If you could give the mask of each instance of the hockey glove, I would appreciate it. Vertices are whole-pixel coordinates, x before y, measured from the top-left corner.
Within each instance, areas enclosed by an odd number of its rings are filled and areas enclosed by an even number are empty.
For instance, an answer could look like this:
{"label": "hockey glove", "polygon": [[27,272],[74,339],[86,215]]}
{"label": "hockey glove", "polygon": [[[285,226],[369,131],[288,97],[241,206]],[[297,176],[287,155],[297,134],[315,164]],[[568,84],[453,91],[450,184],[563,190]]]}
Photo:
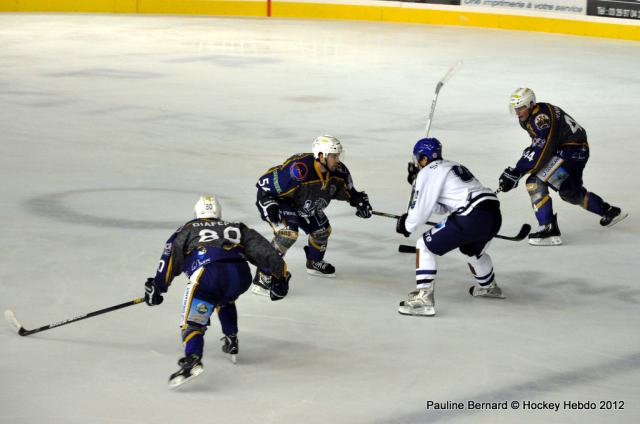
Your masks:
{"label": "hockey glove", "polygon": [[145,294],[144,299],[147,305],[151,306],[160,305],[163,301],[163,297],[160,291],[155,282],[155,278],[147,278],[147,281],[145,283]]}
{"label": "hockey glove", "polygon": [[289,286],[289,281],[292,275],[287,271],[284,276],[279,278],[272,277],[272,282],[270,288],[270,297],[272,301],[277,301],[282,299],[288,294]]}
{"label": "hockey glove", "polygon": [[407,172],[408,170],[407,180],[410,185],[413,185],[414,182],[417,177],[417,175],[420,170],[418,166],[413,162],[408,162]]}
{"label": "hockey glove", "polygon": [[351,199],[350,205],[356,208],[356,216],[363,218],[370,218],[372,215],[372,208],[369,202],[368,195],[364,192],[356,192]]}
{"label": "hockey glove", "polygon": [[409,214],[405,213],[398,218],[398,219],[396,227],[396,232],[405,236],[406,237],[410,237],[411,233],[407,231],[405,224],[408,215]]}
{"label": "hockey glove", "polygon": [[499,189],[503,192],[507,192],[518,186],[519,179],[523,176],[516,170],[514,168],[508,167],[504,171],[499,178]]}
{"label": "hockey glove", "polygon": [[282,215],[280,207],[278,203],[275,199],[269,197],[265,197],[265,198],[258,200],[256,204],[263,220],[275,224],[282,222]]}

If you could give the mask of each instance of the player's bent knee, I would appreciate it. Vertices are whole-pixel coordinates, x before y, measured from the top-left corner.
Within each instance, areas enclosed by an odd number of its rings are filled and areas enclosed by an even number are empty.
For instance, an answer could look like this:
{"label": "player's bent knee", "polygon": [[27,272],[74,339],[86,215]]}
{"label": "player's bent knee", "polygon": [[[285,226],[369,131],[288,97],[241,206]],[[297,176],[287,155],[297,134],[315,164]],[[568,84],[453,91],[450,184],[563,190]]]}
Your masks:
{"label": "player's bent knee", "polygon": [[204,335],[207,329],[206,326],[190,322],[188,322],[186,326],[183,327],[181,333],[183,342],[189,341],[188,340],[198,334]]}
{"label": "player's bent knee", "polygon": [[312,232],[309,236],[309,241],[313,244],[319,246],[324,246],[328,243],[328,239],[332,231],[330,224],[326,227]]}
{"label": "player's bent knee", "polygon": [[284,254],[290,248],[294,245],[297,240],[299,234],[298,232],[285,227],[285,228],[278,230],[275,236],[274,243],[279,251]]}

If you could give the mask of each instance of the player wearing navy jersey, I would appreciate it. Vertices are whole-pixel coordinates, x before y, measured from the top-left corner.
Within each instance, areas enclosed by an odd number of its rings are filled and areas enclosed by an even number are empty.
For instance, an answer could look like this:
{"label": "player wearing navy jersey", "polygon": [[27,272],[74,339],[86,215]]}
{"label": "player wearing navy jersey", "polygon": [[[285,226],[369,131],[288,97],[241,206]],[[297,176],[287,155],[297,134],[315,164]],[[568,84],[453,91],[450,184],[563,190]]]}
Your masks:
{"label": "player wearing navy jersey", "polygon": [[[257,183],[257,199],[256,204],[262,219],[270,224],[274,233],[272,244],[283,256],[296,241],[301,228],[308,236],[308,243],[305,247],[307,273],[314,275],[328,277],[335,277],[335,267],[324,260],[328,240],[332,229],[324,210],[332,199],[347,201],[356,209],[356,215],[362,218],[370,218],[372,209],[366,193],[357,191],[354,187],[350,172],[340,159],[343,148],[341,142],[336,137],[325,135],[315,139],[312,145],[312,153],[297,154],[289,158],[281,165],[273,167],[260,177]],[[263,270],[258,270],[251,290],[257,294],[266,294],[270,283],[270,276]]]}
{"label": "player wearing navy jersey", "polygon": [[[398,311],[402,315],[435,316],[434,288],[437,271],[437,258],[457,248],[467,257],[467,261],[476,283],[468,289],[472,296],[481,297],[504,298],[501,290],[496,284],[491,257],[485,252],[489,243],[499,230],[502,222],[499,202],[492,190],[482,185],[465,166],[453,161],[442,159],[441,144],[436,138],[423,138],[415,144],[413,151],[419,170],[413,186],[413,190],[408,212],[402,215],[398,220],[396,232],[408,236],[426,222],[432,214],[449,214],[444,220],[421,235],[416,242],[416,290],[409,293],[407,300],[400,303]],[[409,168],[409,182],[413,179]]]}
{"label": "player wearing navy jersey", "polygon": [[562,200],[581,207],[601,217],[600,222],[601,226],[611,226],[628,216],[619,208],[606,203],[600,196],[584,188],[582,178],[584,168],[589,158],[589,150],[586,131],[572,117],[559,107],[548,103],[537,102],[534,92],[528,88],[519,88],[512,95],[510,101],[511,110],[518,116],[520,125],[530,136],[532,140],[531,145],[526,148],[515,166],[506,168],[499,179],[499,187],[501,191],[506,192],[516,187],[520,178],[527,174],[526,185],[537,220],[542,229],[529,235],[529,243],[533,245],[558,245],[562,243],[556,216],[553,211],[549,188],[558,192]]}
{"label": "player wearing navy jersey", "polygon": [[260,267],[272,276],[270,295],[272,300],[279,300],[287,295],[290,275],[282,258],[265,238],[242,223],[227,222],[221,219],[221,206],[214,196],[202,196],[195,205],[195,218],[176,230],[166,243],[155,277],[146,279],[145,288],[145,302],[151,306],[161,304],[163,300],[162,294],[167,291],[174,278],[183,272],[189,280],[184,293],[180,324],[185,355],[179,362],[180,370],[170,376],[170,387],[176,387],[202,373],[203,369],[201,360],[204,348],[204,335],[210,323],[210,317],[216,309],[224,336],[222,349],[235,363],[235,356],[238,352],[238,327],[235,300],[248,289],[251,283],[251,276],[247,260]]}

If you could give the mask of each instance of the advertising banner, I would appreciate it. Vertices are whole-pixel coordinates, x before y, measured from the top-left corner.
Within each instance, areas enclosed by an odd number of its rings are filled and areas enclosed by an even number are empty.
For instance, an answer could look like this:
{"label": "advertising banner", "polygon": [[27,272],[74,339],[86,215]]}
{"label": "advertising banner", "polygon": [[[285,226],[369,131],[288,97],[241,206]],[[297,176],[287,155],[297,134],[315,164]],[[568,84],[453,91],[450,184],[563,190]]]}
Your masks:
{"label": "advertising banner", "polygon": [[396,1],[415,3],[432,4],[449,5],[460,5],[460,0],[393,0]]}
{"label": "advertising banner", "polygon": [[632,19],[640,19],[640,0],[588,0],[588,5],[587,14],[589,15],[613,18]]}
{"label": "advertising banner", "polygon": [[587,0],[496,0],[461,0],[461,5],[467,7],[473,7],[498,10],[503,9],[532,12],[542,15],[546,13],[563,14],[569,14],[586,15],[587,4]]}

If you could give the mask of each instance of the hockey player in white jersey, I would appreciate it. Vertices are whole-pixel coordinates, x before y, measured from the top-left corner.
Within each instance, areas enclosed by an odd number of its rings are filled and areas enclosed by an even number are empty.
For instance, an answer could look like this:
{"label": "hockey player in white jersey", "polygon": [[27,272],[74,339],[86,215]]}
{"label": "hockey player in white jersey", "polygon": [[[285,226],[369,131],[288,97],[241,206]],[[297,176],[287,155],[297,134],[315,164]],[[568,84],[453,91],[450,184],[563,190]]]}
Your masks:
{"label": "hockey player in white jersey", "polygon": [[[436,138],[423,138],[415,144],[413,152],[419,171],[415,180],[410,204],[407,212],[398,219],[396,231],[408,237],[429,219],[432,214],[449,214],[446,219],[422,234],[416,242],[416,289],[410,292],[407,300],[400,302],[398,312],[404,315],[435,316],[434,288],[437,271],[436,256],[441,256],[457,248],[467,257],[469,267],[477,283],[469,288],[469,293],[475,297],[505,298],[496,283],[491,258],[486,252],[487,245],[500,229],[502,221],[499,202],[492,190],[482,185],[466,167],[456,162],[442,159],[442,145]],[[411,174],[408,179],[412,180]]]}

